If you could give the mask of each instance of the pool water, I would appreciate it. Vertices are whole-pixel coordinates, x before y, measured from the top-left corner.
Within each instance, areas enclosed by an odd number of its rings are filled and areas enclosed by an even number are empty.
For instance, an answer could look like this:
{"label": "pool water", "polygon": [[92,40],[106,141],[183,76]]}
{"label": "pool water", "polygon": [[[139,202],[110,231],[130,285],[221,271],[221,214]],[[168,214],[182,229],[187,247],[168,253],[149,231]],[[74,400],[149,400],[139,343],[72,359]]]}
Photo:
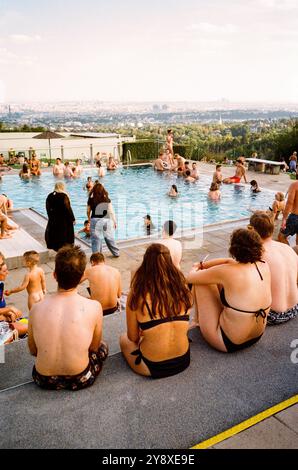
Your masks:
{"label": "pool water", "polygon": [[[136,166],[125,168],[120,168],[113,172],[109,172],[100,181],[108,191],[116,213],[118,225],[115,236],[119,241],[146,235],[143,217],[150,213],[155,232],[160,232],[164,220],[174,219],[180,231],[228,220],[234,220],[251,215],[250,209],[266,209],[273,203],[274,193],[266,189],[257,194],[251,194],[250,185],[222,185],[221,190],[222,195],[220,203],[208,200],[207,195],[212,175],[201,175],[200,180],[194,183],[186,183],[183,178],[171,173],[166,172],[162,173],[156,172],[149,166]],[[23,181],[16,175],[5,175],[1,184],[1,193],[7,194],[14,204],[14,208],[26,208],[31,207],[46,216],[45,201],[47,196],[53,189],[57,179],[47,172],[40,177],[36,177],[28,181]],[[81,178],[65,181],[66,187],[77,222],[75,230],[82,229],[86,214],[87,191],[83,189],[86,183],[87,176],[92,176],[93,180],[98,179],[96,169],[87,169]],[[179,198],[170,198],[167,194],[172,184],[176,184],[179,192]]]}

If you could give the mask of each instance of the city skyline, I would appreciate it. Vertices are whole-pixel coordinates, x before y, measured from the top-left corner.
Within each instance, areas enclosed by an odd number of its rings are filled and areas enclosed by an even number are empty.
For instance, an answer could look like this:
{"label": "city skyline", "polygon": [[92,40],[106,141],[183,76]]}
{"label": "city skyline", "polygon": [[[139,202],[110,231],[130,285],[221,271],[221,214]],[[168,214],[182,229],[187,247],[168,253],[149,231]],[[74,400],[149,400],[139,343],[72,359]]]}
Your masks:
{"label": "city skyline", "polygon": [[21,102],[101,101],[108,102],[202,102],[226,100],[232,102],[255,103],[298,103],[298,89],[296,85],[298,70],[296,55],[298,43],[298,32],[296,27],[298,15],[298,2],[294,0],[208,0],[187,0],[183,2],[174,0],[144,2],[112,0],[108,2],[91,0],[83,2],[66,0],[61,4],[57,1],[15,0],[0,0],[0,103]]}

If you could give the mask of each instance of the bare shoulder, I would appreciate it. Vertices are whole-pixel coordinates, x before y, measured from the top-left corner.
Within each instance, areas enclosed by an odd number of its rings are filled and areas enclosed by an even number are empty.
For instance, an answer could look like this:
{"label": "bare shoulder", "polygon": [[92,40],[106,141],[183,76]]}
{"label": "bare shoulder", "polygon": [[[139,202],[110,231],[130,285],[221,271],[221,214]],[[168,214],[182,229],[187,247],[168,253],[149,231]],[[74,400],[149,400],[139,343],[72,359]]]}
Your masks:
{"label": "bare shoulder", "polygon": [[80,298],[80,302],[86,310],[92,313],[98,313],[102,311],[102,309],[101,305],[97,300],[93,300],[82,296],[78,294],[78,295]]}
{"label": "bare shoulder", "polygon": [[111,266],[107,266],[107,267],[111,273],[113,273],[118,276],[121,276],[120,271],[118,269]]}
{"label": "bare shoulder", "polygon": [[283,243],[278,242],[274,242],[278,245],[279,245],[279,250],[285,254],[289,257],[294,258],[292,259],[296,261],[297,255],[291,246],[288,245]]}
{"label": "bare shoulder", "polygon": [[91,270],[94,268],[90,267],[87,267],[85,270],[85,274],[84,272],[85,277],[86,277],[88,278],[93,271]]}

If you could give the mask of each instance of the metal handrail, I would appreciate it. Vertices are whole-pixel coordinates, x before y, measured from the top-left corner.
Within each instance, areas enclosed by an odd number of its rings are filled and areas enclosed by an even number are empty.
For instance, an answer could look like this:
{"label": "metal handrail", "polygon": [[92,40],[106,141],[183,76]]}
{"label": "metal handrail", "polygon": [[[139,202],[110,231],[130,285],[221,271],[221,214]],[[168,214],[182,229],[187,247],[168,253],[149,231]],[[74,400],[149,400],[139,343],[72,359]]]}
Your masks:
{"label": "metal handrail", "polygon": [[127,152],[126,156],[127,156],[128,165],[131,164],[132,160],[131,152],[128,148]]}

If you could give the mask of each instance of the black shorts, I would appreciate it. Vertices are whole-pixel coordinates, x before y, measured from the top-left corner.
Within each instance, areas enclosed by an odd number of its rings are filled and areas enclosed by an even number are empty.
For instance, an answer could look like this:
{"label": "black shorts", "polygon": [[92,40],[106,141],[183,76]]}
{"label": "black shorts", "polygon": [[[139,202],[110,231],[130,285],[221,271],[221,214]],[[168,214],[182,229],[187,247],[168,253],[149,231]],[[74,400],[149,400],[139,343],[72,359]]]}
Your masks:
{"label": "black shorts", "polygon": [[45,376],[39,373],[34,366],[33,368],[32,375],[34,381],[39,387],[50,390],[68,390],[77,391],[92,385],[102,369],[103,363],[108,355],[108,346],[102,342],[97,352],[89,352],[89,363],[85,370],[77,375],[67,376]]}
{"label": "black shorts", "polygon": [[285,229],[281,229],[281,233],[287,237],[290,236],[294,236],[292,235],[298,234],[298,215],[292,213],[288,216]]}

